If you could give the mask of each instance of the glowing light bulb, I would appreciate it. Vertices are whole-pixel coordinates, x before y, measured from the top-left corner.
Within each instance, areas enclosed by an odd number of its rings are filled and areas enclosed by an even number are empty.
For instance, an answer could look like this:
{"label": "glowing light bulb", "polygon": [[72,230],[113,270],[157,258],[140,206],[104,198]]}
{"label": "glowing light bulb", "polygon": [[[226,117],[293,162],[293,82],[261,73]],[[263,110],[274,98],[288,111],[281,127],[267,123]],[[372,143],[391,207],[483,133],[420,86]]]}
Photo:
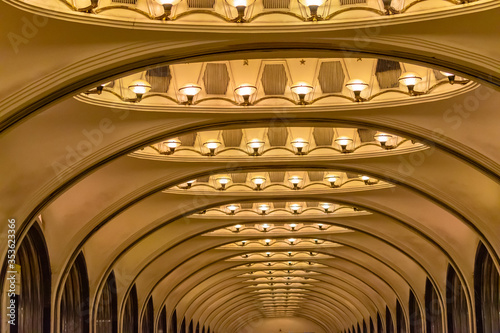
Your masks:
{"label": "glowing light bulb", "polygon": [[310,144],[309,143],[309,142],[301,138],[298,138],[291,142],[291,144],[292,146],[297,149],[297,154],[299,155],[303,154],[303,149]]}
{"label": "glowing light bulb", "polygon": [[293,184],[293,187],[296,191],[298,188],[298,184],[302,182],[303,179],[301,177],[297,176],[293,176],[289,178],[289,182]]}
{"label": "glowing light bulb", "polygon": [[270,206],[269,208],[269,205],[265,204],[262,204],[257,207],[261,210],[262,214],[265,214],[268,209],[269,211]]}
{"label": "glowing light bulb", "polygon": [[226,177],[220,177],[222,178],[218,178],[217,180],[221,185],[224,184],[228,184],[230,182],[230,178]]}
{"label": "glowing light bulb", "polygon": [[133,81],[128,87],[130,90],[137,94],[144,94],[150,91],[152,87],[151,86],[147,81],[141,80],[135,80],[137,81]]}
{"label": "glowing light bulb", "polygon": [[163,5],[164,4],[176,5],[176,4],[180,2],[180,0],[155,0],[158,2]]}
{"label": "glowing light bulb", "polygon": [[329,203],[322,203],[321,206],[325,211],[326,212],[328,213],[328,211],[331,206],[331,204]]}
{"label": "glowing light bulb", "polygon": [[266,179],[266,178],[259,176],[252,178],[251,180],[256,186],[255,190],[261,190],[261,186],[265,183]]}
{"label": "glowing light bulb", "polygon": [[205,146],[209,149],[214,149],[218,148],[221,144],[221,142],[214,140],[213,141],[209,141],[204,143]]}
{"label": "glowing light bulb", "polygon": [[367,88],[368,86],[368,84],[361,80],[357,79],[353,79],[353,80],[348,81],[345,86],[350,90],[354,92],[360,92]]}
{"label": "glowing light bulb", "polygon": [[235,89],[235,93],[240,96],[243,97],[244,101],[242,105],[248,105],[250,104],[249,100],[250,96],[254,94],[257,90],[258,89],[254,86],[249,84],[244,84],[239,86]]}
{"label": "glowing light bulb", "polygon": [[385,133],[377,133],[374,137],[377,141],[381,143],[385,143],[391,139],[392,137],[392,135]]}
{"label": "glowing light bulb", "polygon": [[264,142],[259,140],[260,139],[254,139],[250,141],[247,144],[249,147],[254,149],[256,148],[258,149],[264,146]]}
{"label": "glowing light bulb", "polygon": [[215,180],[221,185],[220,190],[224,190],[226,189],[226,185],[232,180],[228,177],[227,177],[223,176],[225,177],[220,177]]}
{"label": "glowing light bulb", "polygon": [[186,96],[190,96],[192,97],[196,95],[200,92],[202,88],[199,86],[195,84],[187,84],[180,88],[179,91],[182,94]]}
{"label": "glowing light bulb", "polygon": [[399,79],[399,81],[406,86],[416,85],[416,84],[422,80],[422,76],[421,78],[418,74],[411,72],[405,72]]}
{"label": "glowing light bulb", "polygon": [[235,212],[239,207],[239,206],[232,204],[233,205],[228,205],[227,208],[230,212],[232,214],[236,213]]}
{"label": "glowing light bulb", "polygon": [[141,80],[134,80],[128,87],[129,89],[136,94],[136,102],[138,102],[142,99],[143,95],[150,91],[152,87],[147,81]]}
{"label": "glowing light bulb", "polygon": [[220,141],[214,140],[209,140],[203,144],[205,147],[209,149],[209,156],[214,156],[215,154],[215,150],[222,144]]}
{"label": "glowing light bulb", "polygon": [[353,141],[352,139],[348,137],[343,136],[335,139],[335,142],[342,146],[346,146],[352,142]]}
{"label": "glowing light bulb", "polygon": [[364,100],[361,96],[361,92],[367,88],[368,84],[361,80],[355,79],[346,83],[346,87],[354,93],[356,103],[357,102],[361,102]]}
{"label": "glowing light bulb", "polygon": [[302,82],[292,85],[291,87],[291,91],[296,94],[299,98],[299,104],[303,105],[306,104],[305,99],[306,95],[312,92],[313,88],[312,86],[306,83]]}
{"label": "glowing light bulb", "polygon": [[290,207],[294,213],[295,214],[297,214],[299,209],[301,208],[301,205],[299,204],[294,204],[290,205]]}
{"label": "glowing light bulb", "polygon": [[202,89],[201,87],[195,84],[188,84],[186,85],[185,85],[179,89],[179,93],[185,96],[186,96],[187,100],[185,104],[190,105],[193,103],[194,96],[196,96]]}
{"label": "glowing light bulb", "polygon": [[341,148],[342,149],[342,153],[348,153],[347,146],[353,142],[353,139],[345,136],[341,136],[336,138],[335,141]]}
{"label": "glowing light bulb", "polygon": [[421,78],[418,74],[411,72],[407,72],[400,76],[399,81],[408,88],[410,95],[415,95],[415,93],[414,89],[415,85],[422,81],[422,76]]}

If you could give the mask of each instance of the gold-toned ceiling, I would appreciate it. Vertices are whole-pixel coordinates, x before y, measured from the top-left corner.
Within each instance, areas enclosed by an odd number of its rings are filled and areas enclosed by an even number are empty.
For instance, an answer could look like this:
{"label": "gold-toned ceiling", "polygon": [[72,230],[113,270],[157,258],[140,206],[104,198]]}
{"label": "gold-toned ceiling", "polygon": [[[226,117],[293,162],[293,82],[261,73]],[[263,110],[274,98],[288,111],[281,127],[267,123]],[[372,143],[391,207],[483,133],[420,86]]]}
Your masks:
{"label": "gold-toned ceiling", "polygon": [[[411,330],[412,308],[421,310],[420,324],[427,324],[426,294],[430,289],[436,296],[434,305],[441,310],[440,324],[446,325],[450,289],[462,293],[461,319],[467,321],[467,332],[476,332],[477,258],[489,255],[488,266],[498,272],[500,241],[498,211],[499,198],[498,95],[498,2],[484,0],[463,4],[453,1],[392,1],[388,8],[380,1],[330,1],[318,11],[323,20],[308,21],[311,10],[292,0],[289,8],[263,8],[275,2],[257,0],[242,16],[246,23],[227,22],[238,16],[227,3],[214,0],[212,14],[194,12],[202,1],[183,0],[172,9],[170,20],[153,20],[164,10],[150,1],[137,0],[137,9],[105,9],[112,1],[99,1],[89,13],[77,12],[93,2],[81,1],[4,0],[1,4],[4,32],[2,67],[6,84],[2,106],[1,141],[2,211],[16,219],[19,242],[27,245],[28,231],[37,227],[48,251],[51,289],[45,305],[50,305],[48,332],[60,333],[61,298],[76,257],[85,259],[89,283],[88,311],[77,314],[95,326],[109,276],[116,277],[118,326],[126,324],[124,308],[136,290],[138,319],[144,323],[151,312],[158,330],[164,313],[170,332],[190,331],[190,322],[207,332],[246,332],[263,318],[306,318],[316,332],[337,333],[377,320],[384,329],[392,324]],[[153,88],[140,98],[127,87],[137,79],[146,80]],[[24,34],[28,19],[40,28],[24,42],[12,45],[12,36]],[[201,88],[191,103],[178,89],[191,82]],[[407,71],[423,78],[411,91],[399,78]],[[362,79],[368,85],[358,96],[346,86],[351,79]],[[244,82],[256,88],[247,101],[234,90]],[[300,80],[313,88],[302,98],[291,88]],[[334,140],[344,136],[353,138],[346,150]],[[449,273],[457,275],[458,288],[448,289]],[[173,151],[162,146],[171,139],[181,142]],[[384,145],[374,135],[386,133],[393,137]],[[221,142],[212,154],[205,143],[212,140]],[[309,142],[299,151],[294,143],[298,138]],[[223,191],[217,178],[230,177]],[[316,59],[310,50],[325,46]],[[440,71],[462,73],[451,79]],[[293,175],[303,179],[294,190]],[[263,142],[256,152],[248,143]],[[253,179],[264,177],[260,190]],[[360,34],[370,31],[369,44]],[[43,15],[52,18],[42,28]],[[340,178],[330,183],[332,174]]]}
{"label": "gold-toned ceiling", "polygon": [[[326,0],[322,1],[272,0],[242,0],[238,1],[210,0],[117,0],[54,0],[48,1],[30,0],[31,4],[59,12],[73,14],[85,13],[91,17],[96,17],[101,19],[130,20],[161,23],[171,25],[210,25],[233,24],[237,23],[249,25],[270,24],[278,25],[283,24],[300,24],[305,25],[320,22],[353,21],[357,19],[367,19],[387,16],[413,14],[422,12],[451,10],[458,5],[471,2],[467,0],[394,0],[390,1],[368,0]],[[319,5],[319,8],[311,8],[310,5]],[[238,11],[237,6],[243,8]]]}
{"label": "gold-toned ceiling", "polygon": [[[180,108],[185,111],[193,111],[200,107],[210,108],[206,111],[215,112],[214,108],[237,112],[258,111],[263,108],[282,106],[287,107],[321,106],[325,107],[354,105],[363,103],[368,107],[382,103],[398,104],[421,102],[464,91],[473,82],[453,75],[453,80],[442,72],[428,68],[411,64],[382,59],[356,58],[305,58],[271,59],[248,59],[212,62],[199,62],[158,67],[115,80],[81,95],[78,100],[112,106],[136,104],[136,110],[174,111]],[[150,89],[138,99],[129,86],[138,80],[149,83]],[[415,73],[421,77],[411,92],[399,78],[407,73]],[[367,84],[358,96],[350,89],[348,83],[352,80],[361,80]],[[294,88],[298,84],[308,84],[312,87],[302,100]],[[255,87],[246,101],[238,91],[238,87],[248,85]],[[198,87],[190,101],[185,93],[183,87],[194,84]]]}

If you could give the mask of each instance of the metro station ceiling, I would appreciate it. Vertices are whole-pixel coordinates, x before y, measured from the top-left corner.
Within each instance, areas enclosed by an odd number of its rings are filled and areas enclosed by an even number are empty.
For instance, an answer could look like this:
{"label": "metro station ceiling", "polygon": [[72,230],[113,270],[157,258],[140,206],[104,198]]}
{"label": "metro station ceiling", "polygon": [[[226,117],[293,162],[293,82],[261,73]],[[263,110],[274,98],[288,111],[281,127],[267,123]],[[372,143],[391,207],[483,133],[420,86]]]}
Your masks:
{"label": "metro station ceiling", "polygon": [[[162,312],[199,323],[217,333],[237,332],[256,319],[303,316],[328,332],[339,332],[387,312],[395,314],[398,303],[408,313],[408,298],[414,294],[420,309],[424,309],[426,281],[438,292],[440,305],[445,313],[447,268],[454,268],[465,290],[469,310],[474,308],[474,261],[479,243],[485,245],[498,268],[500,233],[498,216],[500,160],[497,119],[500,100],[495,75],[484,77],[477,74],[494,65],[486,48],[475,57],[454,51],[469,38],[463,24],[451,27],[447,18],[473,17],[475,24],[466,29],[485,29],[478,18],[496,10],[490,1],[333,1],[322,2],[315,21],[306,2],[277,0],[248,2],[238,24],[236,4],[224,1],[183,0],[174,4],[168,17],[157,1],[9,0],[14,6],[53,17],[46,38],[63,49],[85,38],[88,63],[70,57],[70,50],[57,61],[50,51],[38,52],[36,41],[25,46],[40,56],[40,68],[54,61],[79,63],[74,75],[66,80],[53,76],[61,86],[27,84],[22,94],[42,99],[39,94],[51,95],[33,111],[27,100],[18,97],[6,110],[20,110],[8,119],[0,146],[8,162],[0,165],[5,180],[0,196],[7,212],[19,218],[21,236],[36,222],[42,228],[51,262],[54,309],[58,309],[65,279],[76,257],[84,254],[88,269],[91,317],[95,316],[105,281],[112,271],[117,279],[118,309],[123,307],[133,287],[137,291],[140,314],[152,298],[156,321]],[[358,42],[355,30],[367,22],[398,28],[382,28],[370,47],[342,48],[342,41]],[[425,39],[431,26],[444,40],[425,43],[407,37],[413,29]],[[436,44],[454,60],[461,74],[447,69]],[[118,58],[122,45],[134,45],[131,58]],[[314,45],[335,39],[335,47],[312,51]],[[98,52],[111,45],[117,53],[105,56]],[[250,51],[261,38],[267,50]],[[335,25],[352,24],[345,36]],[[274,36],[270,26],[291,32]],[[414,51],[393,50],[391,42]],[[54,38],[56,30],[73,33]],[[56,313],[51,324],[59,330]],[[321,32],[318,36],[307,35],[312,30]],[[71,25],[80,22],[80,31]]]}

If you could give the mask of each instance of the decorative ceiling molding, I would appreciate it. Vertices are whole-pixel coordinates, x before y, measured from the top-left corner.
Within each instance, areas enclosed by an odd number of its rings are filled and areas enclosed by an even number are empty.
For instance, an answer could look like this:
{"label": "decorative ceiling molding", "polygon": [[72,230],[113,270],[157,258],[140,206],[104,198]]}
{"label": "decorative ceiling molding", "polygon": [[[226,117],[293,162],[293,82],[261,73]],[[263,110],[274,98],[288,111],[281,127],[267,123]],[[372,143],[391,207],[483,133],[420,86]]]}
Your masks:
{"label": "decorative ceiling molding", "polygon": [[[186,182],[167,189],[162,192],[167,193],[185,192],[194,193],[217,193],[224,192],[239,193],[258,192],[256,193],[270,194],[274,193],[278,194],[306,192],[311,193],[319,193],[327,191],[354,191],[385,188],[393,187],[393,185],[375,178],[363,175],[358,175],[354,178],[349,178],[345,172],[337,171],[321,171],[322,175],[321,180],[317,181],[312,181],[309,177],[309,172],[305,171],[294,170],[292,171],[285,171],[285,179],[281,182],[274,182],[270,181],[269,173],[265,171],[251,172],[246,174],[246,182],[234,182],[230,174],[218,174],[210,175],[207,182],[206,176],[202,180],[197,179]],[[305,208],[307,206],[304,202],[304,210],[308,210],[313,208]],[[238,177],[238,181],[243,180],[243,177]]]}
{"label": "decorative ceiling molding", "polygon": [[[277,25],[290,24],[297,26],[306,26],[318,21],[333,23],[346,21],[351,22],[357,19],[365,19],[372,20],[387,16],[395,17],[418,16],[436,12],[451,11],[469,0],[424,1],[399,1],[386,2],[370,0],[343,0],[338,3],[333,1],[325,1],[317,8],[312,10],[300,1],[284,1],[271,3],[267,0],[245,1],[243,11],[239,12],[230,2],[220,0],[203,2],[184,1],[176,2],[172,5],[163,6],[155,0],[147,0],[139,2],[129,0],[125,1],[106,0],[92,1],[87,4],[75,5],[73,0],[54,0],[48,4],[38,0],[30,0],[29,5],[38,9],[71,19],[89,23],[94,21],[101,22],[113,21],[123,23],[129,20],[141,22],[146,28],[155,29],[155,25],[172,26],[193,26],[193,20],[197,20],[199,25],[234,25],[238,23],[247,26]],[[14,4],[18,4],[17,0],[10,0]]]}
{"label": "decorative ceiling molding", "polygon": [[[380,102],[407,102],[424,101],[423,97],[442,95],[461,90],[463,85],[472,85],[471,81],[449,74],[445,76],[439,72],[429,68],[382,59],[321,58],[253,59],[171,65],[163,67],[155,67],[154,83],[143,80],[151,77],[151,70],[130,75],[99,86],[84,93],[81,100],[86,100],[85,96],[106,103],[121,103],[154,108],[167,112],[170,108],[180,107],[183,111],[205,107],[215,107],[230,110],[245,108],[245,112],[256,111],[269,106],[295,107],[300,108],[323,105],[329,106],[361,104],[369,107]],[[408,87],[403,77],[416,72],[419,80]],[[309,87],[302,96],[296,88],[297,84]],[[141,82],[146,88],[135,91],[137,82]],[[197,88],[192,91],[185,90],[187,84]],[[358,87],[351,82],[362,82],[362,86]]]}
{"label": "decorative ceiling molding", "polygon": [[[299,223],[292,222],[286,223],[266,222],[255,224],[245,223],[243,219],[238,219],[238,224],[229,227],[218,229],[207,233],[202,236],[219,236],[223,237],[234,236],[262,236],[263,234],[278,237],[285,235],[293,235],[316,234],[331,234],[351,232],[351,230],[346,228],[334,226],[328,223],[314,223],[310,222],[306,223],[298,222]],[[360,211],[362,215],[367,215],[365,211]]]}
{"label": "decorative ceiling molding", "polygon": [[[172,161],[179,159],[186,161],[200,159],[207,160],[233,159],[264,158],[268,161],[292,159],[296,156],[301,159],[314,160],[326,158],[331,159],[342,159],[348,156],[365,157],[386,156],[420,151],[429,148],[425,145],[396,135],[370,129],[314,127],[271,127],[269,128],[250,128],[214,131],[202,131],[174,138],[168,138],[160,142],[143,148],[129,155],[130,156],[145,159]],[[309,171],[309,180],[322,181],[321,174]],[[270,172],[269,176],[271,180],[279,175]],[[188,143],[184,147],[184,142]]]}

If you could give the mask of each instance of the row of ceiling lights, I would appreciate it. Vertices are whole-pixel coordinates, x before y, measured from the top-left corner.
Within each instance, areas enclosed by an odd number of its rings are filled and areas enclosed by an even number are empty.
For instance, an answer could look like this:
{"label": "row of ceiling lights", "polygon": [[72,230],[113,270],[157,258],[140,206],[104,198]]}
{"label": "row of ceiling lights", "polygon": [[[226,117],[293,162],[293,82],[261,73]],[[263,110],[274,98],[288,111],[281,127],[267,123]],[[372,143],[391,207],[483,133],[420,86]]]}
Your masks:
{"label": "row of ceiling lights", "polygon": [[[271,227],[269,224],[264,223],[258,228],[264,232],[270,231]],[[284,226],[286,226],[291,231],[297,231],[297,226],[299,226],[295,223],[291,223]],[[240,224],[236,224],[232,229],[234,232],[238,232],[245,228],[244,227],[244,226]],[[331,204],[325,203],[321,205],[325,210],[327,213],[329,208]],[[261,209],[263,214],[268,210],[269,206],[264,204],[263,204]],[[326,230],[324,224],[320,223],[316,224],[319,230]],[[233,212],[239,207],[235,205],[231,205],[227,207],[229,207],[234,211]],[[300,204],[299,207],[294,207],[296,210],[300,209]]]}
{"label": "row of ceiling lights", "polygon": [[[244,18],[246,9],[256,1],[254,0],[226,0],[226,2],[237,10],[237,17],[232,19],[227,19],[232,22],[239,23],[243,23],[248,21]],[[298,0],[301,4],[309,8],[310,16],[305,19],[311,21],[317,21],[323,19],[318,14],[318,8],[329,0]],[[181,2],[181,0],[156,0],[156,2],[163,6],[164,13],[156,17],[154,19],[167,21],[168,20],[172,20],[171,16],[173,7],[174,6]],[[91,13],[98,5],[97,1],[85,8],[78,10]]]}
{"label": "row of ceiling lights", "polygon": [[[240,205],[233,204],[226,206],[227,210],[228,210],[230,215],[234,215],[239,208],[240,210]],[[288,206],[294,214],[298,214],[303,205],[297,204],[299,203],[295,203]],[[263,216],[270,210],[270,205],[266,204],[261,204],[257,206]],[[320,205],[324,210],[325,213],[329,213],[332,211],[328,210],[333,206],[329,203],[321,203]],[[292,231],[295,231],[296,224],[294,223],[289,225]],[[262,231],[266,231],[269,227],[266,223],[262,227]],[[322,229],[323,225],[318,223],[319,228]],[[239,232],[239,229],[235,230]]]}
{"label": "row of ceiling lights", "polygon": [[[297,239],[295,238],[290,238],[285,240],[290,244],[288,245],[296,245]],[[273,242],[273,240],[271,239],[266,239],[262,241],[265,246],[270,246]],[[247,245],[248,241],[246,240],[244,240],[239,243],[236,244],[243,246]],[[321,244],[324,242],[317,239],[315,239],[313,240],[314,244]]]}
{"label": "row of ceiling lights", "polygon": [[[408,88],[409,94],[413,96],[422,94],[422,92],[418,92],[414,90],[415,85],[422,81],[422,77],[416,73],[410,72],[405,72],[398,80]],[[128,87],[137,97],[130,102],[140,102],[145,94],[149,92],[152,88],[151,84],[144,80],[134,80]],[[304,98],[315,89],[312,85],[305,83],[298,83],[291,86],[291,91],[297,95],[299,99],[299,105],[307,105],[308,103]],[[246,106],[251,105],[250,101],[250,97],[257,92],[257,87],[250,84],[244,84],[239,86],[235,89],[235,93],[243,98],[244,102],[239,105]],[[187,84],[179,89],[179,93],[185,96],[186,100],[183,104],[192,106],[194,97],[202,90],[201,86],[194,84]],[[361,92],[366,89],[369,85],[363,81],[358,79],[348,81],[345,86],[354,93],[356,102],[361,102],[365,100],[361,96]],[[453,84],[455,79],[455,75],[450,73],[440,72],[444,75],[448,77],[449,81]],[[97,87],[97,93],[100,94],[109,82]]]}
{"label": "row of ceiling lights", "polygon": [[[284,254],[284,253],[277,252],[275,253],[269,252],[265,252],[265,257],[270,257],[276,255]],[[292,251],[289,251],[285,254],[287,255],[291,257],[294,255]],[[315,253],[311,251],[307,253],[307,254],[311,256],[315,256],[318,254],[316,253],[315,255]],[[249,258],[250,256],[249,254],[245,254],[241,256],[241,257],[245,259]],[[304,252],[296,252],[296,254],[299,254]],[[259,254],[261,253],[256,253]]]}
{"label": "row of ceiling lights", "polygon": [[[264,189],[263,184],[268,180],[262,176],[256,176],[251,179],[255,186],[254,191],[260,191]],[[215,179],[221,186],[217,189],[223,191],[227,189],[227,184],[231,183],[231,178],[228,176],[222,176]],[[291,176],[288,180],[293,186],[292,190],[297,190],[301,189],[300,184],[303,180],[303,178],[299,176]],[[340,186],[337,182],[340,178],[338,175],[332,175],[327,175],[324,179],[330,183],[331,188],[336,188]],[[361,181],[363,181],[365,185],[372,185],[377,184],[378,180],[365,175],[359,177]],[[196,181],[197,180],[192,180],[180,185],[184,188],[189,190]]]}
{"label": "row of ceiling lights", "polygon": [[[174,153],[176,149],[182,145],[181,141],[177,139],[171,139],[158,144],[158,150],[160,154],[166,155],[170,155]],[[342,153],[349,153],[354,151],[347,148],[355,141],[351,138],[346,136],[341,136],[334,139],[335,143],[339,145]],[[304,149],[309,145],[308,141],[301,138],[298,138],[289,143],[296,149],[296,155],[304,155],[308,153]],[[373,138],[385,149],[392,149],[396,147],[386,144],[393,136],[387,133],[377,133]],[[251,156],[260,156],[261,154],[260,150],[265,144],[265,142],[259,139],[253,139],[247,143],[247,146],[253,150]],[[209,151],[205,156],[215,156],[215,151],[223,144],[217,140],[210,140],[203,143],[203,144]]]}

